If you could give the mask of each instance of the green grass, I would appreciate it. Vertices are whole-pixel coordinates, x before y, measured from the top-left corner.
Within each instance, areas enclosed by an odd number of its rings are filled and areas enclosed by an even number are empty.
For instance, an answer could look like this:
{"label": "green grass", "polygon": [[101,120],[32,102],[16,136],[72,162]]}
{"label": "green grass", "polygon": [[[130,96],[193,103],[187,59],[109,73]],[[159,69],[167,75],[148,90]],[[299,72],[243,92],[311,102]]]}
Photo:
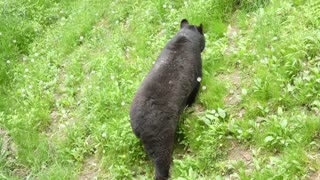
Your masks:
{"label": "green grass", "polygon": [[[320,171],[319,151],[320,67],[320,21],[318,17],[320,5],[316,0],[294,1],[243,0],[177,1],[173,2],[161,1],[88,1],[77,0],[61,1],[56,0],[44,1],[25,0],[21,1],[8,0],[0,3],[0,99],[0,179],[20,179],[26,177],[33,179],[75,179],[93,176],[104,179],[151,179],[154,173],[151,160],[147,157],[140,142],[133,134],[130,126],[129,113],[130,103],[138,87],[167,41],[178,31],[180,19],[186,18],[193,24],[203,23],[205,28],[206,48],[202,55],[203,63],[203,81],[195,106],[186,110],[180,120],[171,174],[173,179],[223,179],[229,177],[244,179],[304,179]],[[236,159],[229,154],[245,148],[250,159]],[[237,29],[234,38],[229,37],[229,24]],[[235,74],[240,77],[241,83],[233,82]],[[239,98],[235,103],[230,103],[227,98]]]}

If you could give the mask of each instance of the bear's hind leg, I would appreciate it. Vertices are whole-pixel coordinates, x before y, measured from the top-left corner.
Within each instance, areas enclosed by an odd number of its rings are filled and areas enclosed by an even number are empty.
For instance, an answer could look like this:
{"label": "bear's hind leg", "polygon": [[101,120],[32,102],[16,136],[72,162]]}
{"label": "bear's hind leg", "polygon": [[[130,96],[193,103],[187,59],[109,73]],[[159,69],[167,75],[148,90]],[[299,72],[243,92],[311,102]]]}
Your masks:
{"label": "bear's hind leg", "polygon": [[172,138],[169,143],[167,140],[167,143],[163,144],[159,150],[155,155],[154,160],[156,176],[155,179],[158,180],[167,180],[169,177],[169,173],[170,167],[172,160],[173,146],[174,142],[174,138]]}
{"label": "bear's hind leg", "polygon": [[156,177],[154,178],[157,180],[167,180],[169,177],[170,163],[171,165],[172,158],[171,156],[167,156],[165,157],[160,157],[154,160],[155,166]]}
{"label": "bear's hind leg", "polygon": [[166,132],[165,134],[159,134],[156,138],[151,141],[145,142],[145,149],[148,153],[153,159],[154,160],[155,172],[156,176],[155,177],[156,180],[166,180],[169,178],[169,174],[170,166],[172,161],[172,157],[174,141],[174,135],[175,134]]}

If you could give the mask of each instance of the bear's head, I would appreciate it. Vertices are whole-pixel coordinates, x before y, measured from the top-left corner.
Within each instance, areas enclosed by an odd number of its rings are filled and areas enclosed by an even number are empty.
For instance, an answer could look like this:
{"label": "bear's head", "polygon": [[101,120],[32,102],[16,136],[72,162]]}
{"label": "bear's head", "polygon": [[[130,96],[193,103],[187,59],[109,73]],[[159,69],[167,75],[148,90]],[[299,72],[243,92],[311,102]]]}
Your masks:
{"label": "bear's head", "polygon": [[201,51],[202,52],[204,50],[205,46],[205,41],[203,31],[203,26],[201,23],[200,26],[190,25],[187,19],[183,19],[180,24],[181,31],[185,31],[184,34],[185,34],[190,38],[195,41],[199,43]]}

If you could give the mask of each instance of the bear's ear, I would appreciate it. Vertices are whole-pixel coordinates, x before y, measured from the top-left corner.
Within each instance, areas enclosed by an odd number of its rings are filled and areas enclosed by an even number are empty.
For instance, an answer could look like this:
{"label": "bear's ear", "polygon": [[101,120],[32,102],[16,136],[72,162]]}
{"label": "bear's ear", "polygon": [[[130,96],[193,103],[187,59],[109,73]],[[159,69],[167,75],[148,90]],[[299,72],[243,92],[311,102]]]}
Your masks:
{"label": "bear's ear", "polygon": [[203,25],[201,23],[200,26],[197,27],[198,31],[203,35]]}
{"label": "bear's ear", "polygon": [[188,21],[185,19],[184,18],[181,22],[180,27],[181,29],[189,25]]}

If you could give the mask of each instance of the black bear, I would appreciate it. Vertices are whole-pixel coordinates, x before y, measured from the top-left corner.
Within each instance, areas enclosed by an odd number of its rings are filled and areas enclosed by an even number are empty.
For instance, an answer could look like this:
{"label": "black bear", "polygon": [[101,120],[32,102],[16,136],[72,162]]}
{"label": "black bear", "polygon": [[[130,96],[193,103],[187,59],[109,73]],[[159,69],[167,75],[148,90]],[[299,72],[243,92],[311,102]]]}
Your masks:
{"label": "black bear", "polygon": [[182,19],[180,26],[180,30],[167,44],[163,50],[152,68],[145,78],[137,91],[132,103],[130,112],[131,126],[136,136],[141,140],[148,155],[152,157],[154,161],[156,174],[155,180],[169,179],[169,171],[172,160],[173,147],[175,139],[175,133],[180,115],[186,106],[190,106],[194,101],[199,88],[202,75],[202,70],[201,53],[204,49],[205,43],[202,24],[199,26],[190,25],[186,19]]}

